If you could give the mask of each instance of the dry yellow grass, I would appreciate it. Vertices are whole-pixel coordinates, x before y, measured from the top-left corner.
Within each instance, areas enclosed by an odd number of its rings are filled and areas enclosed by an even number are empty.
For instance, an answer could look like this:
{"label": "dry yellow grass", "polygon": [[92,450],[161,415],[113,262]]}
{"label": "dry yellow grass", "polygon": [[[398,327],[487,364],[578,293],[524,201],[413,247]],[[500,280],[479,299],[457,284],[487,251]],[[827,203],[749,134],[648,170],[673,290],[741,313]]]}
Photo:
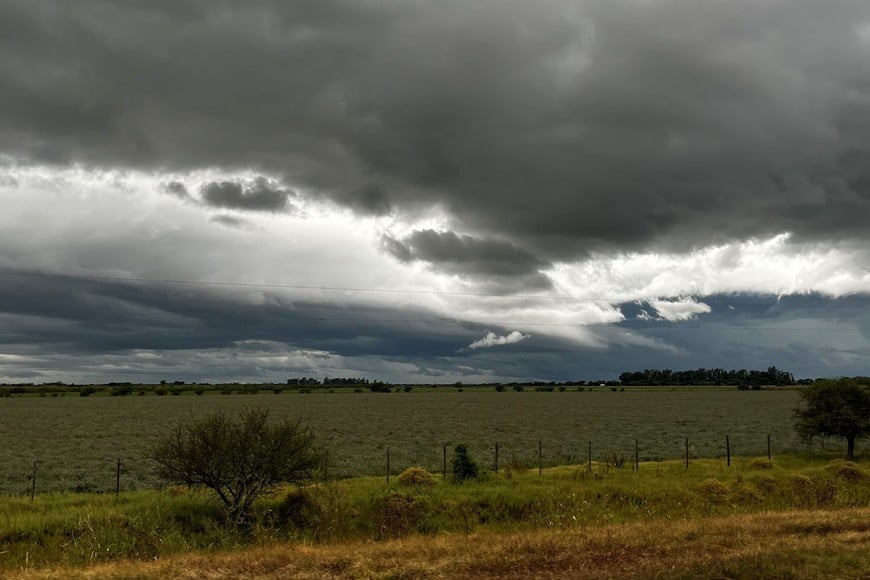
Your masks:
{"label": "dry yellow grass", "polygon": [[569,578],[656,577],[797,577],[870,578],[870,508],[845,510],[780,512],[705,519],[653,521],[572,529],[542,530],[523,533],[421,536],[384,543],[363,542],[313,546],[277,545],[227,553],[194,553],[152,562],[125,561],[82,569],[61,568],[15,573],[10,578],[168,578],[199,579],[240,578],[318,578]]}

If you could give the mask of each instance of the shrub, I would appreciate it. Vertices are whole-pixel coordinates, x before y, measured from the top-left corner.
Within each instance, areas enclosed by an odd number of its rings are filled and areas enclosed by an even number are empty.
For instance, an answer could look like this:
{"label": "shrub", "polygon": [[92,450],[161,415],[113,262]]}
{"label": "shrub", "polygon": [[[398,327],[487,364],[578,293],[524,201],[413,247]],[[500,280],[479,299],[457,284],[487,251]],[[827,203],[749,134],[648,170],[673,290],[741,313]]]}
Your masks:
{"label": "shrub", "polygon": [[457,444],[454,450],[451,462],[451,470],[454,483],[460,483],[472,479],[476,479],[479,474],[479,469],[475,461],[469,456],[466,444]]}
{"label": "shrub", "polygon": [[699,486],[699,491],[706,500],[712,503],[718,503],[723,501],[727,498],[729,491],[725,485],[717,479],[713,478],[708,478]]}
{"label": "shrub", "polygon": [[428,510],[424,502],[407,495],[396,493],[391,493],[380,498],[375,499],[371,506],[371,520],[374,530],[374,536],[376,540],[401,538],[417,531],[422,531],[423,522]]}
{"label": "shrub", "polygon": [[168,390],[164,388],[158,388],[154,391],[157,396],[163,396],[167,394]]}
{"label": "shrub", "polygon": [[499,384],[495,386],[495,391],[498,392],[503,392],[505,389],[504,385]]}
{"label": "shrub", "polygon": [[191,423],[177,426],[161,437],[149,452],[150,457],[158,466],[158,475],[168,483],[208,488],[216,494],[224,507],[230,522],[236,526],[250,525],[253,502],[282,482],[297,483],[310,478],[312,470],[320,464],[321,458],[314,445],[314,437],[310,430],[299,422],[284,421],[272,425],[268,419],[268,411],[262,410],[241,411],[236,417],[224,412],[209,415]]}
{"label": "shrub", "polygon": [[197,388],[194,392],[196,396],[201,396],[204,394],[205,390],[201,388]]}
{"label": "shrub", "polygon": [[619,468],[623,468],[626,462],[626,458],[624,454],[618,454],[614,452],[610,454],[610,462],[614,467]]}
{"label": "shrub", "polygon": [[858,483],[868,478],[868,475],[856,464],[852,462],[834,462],[825,469],[837,477],[851,483]]}
{"label": "shrub", "polygon": [[426,487],[431,487],[435,485],[436,479],[434,475],[424,468],[420,467],[409,467],[400,474],[397,480],[400,486],[415,487],[421,488]]}
{"label": "shrub", "polygon": [[522,392],[525,390],[523,386],[521,385],[515,385],[513,388],[515,392]]}

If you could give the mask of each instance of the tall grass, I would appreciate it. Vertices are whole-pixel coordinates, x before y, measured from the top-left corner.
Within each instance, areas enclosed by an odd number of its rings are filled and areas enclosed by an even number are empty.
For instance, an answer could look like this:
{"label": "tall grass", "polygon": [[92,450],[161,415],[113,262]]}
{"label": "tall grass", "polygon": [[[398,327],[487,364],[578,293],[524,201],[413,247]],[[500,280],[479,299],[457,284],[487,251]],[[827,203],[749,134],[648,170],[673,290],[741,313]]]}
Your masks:
{"label": "tall grass", "polygon": [[0,504],[0,571],[55,565],[79,566],[123,559],[147,560],[192,551],[230,551],[275,543],[327,544],[359,540],[387,540],[421,535],[429,537],[445,534],[516,533],[538,530],[569,530],[607,524],[632,524],[640,522],[679,522],[761,512],[820,509],[863,508],[870,506],[870,478],[865,465],[833,461],[808,465],[801,457],[785,457],[770,464],[765,460],[737,459],[729,469],[718,460],[695,460],[687,471],[680,462],[642,463],[638,472],[599,462],[590,475],[584,465],[553,467],[539,476],[536,469],[484,474],[479,480],[456,485],[440,480],[433,486],[385,485],[383,478],[359,478],[284,490],[257,504],[258,523],[251,532],[239,533],[226,525],[220,509],[207,493],[182,490],[130,492],[114,495],[70,493],[38,495],[32,504],[27,498],[10,499]]}

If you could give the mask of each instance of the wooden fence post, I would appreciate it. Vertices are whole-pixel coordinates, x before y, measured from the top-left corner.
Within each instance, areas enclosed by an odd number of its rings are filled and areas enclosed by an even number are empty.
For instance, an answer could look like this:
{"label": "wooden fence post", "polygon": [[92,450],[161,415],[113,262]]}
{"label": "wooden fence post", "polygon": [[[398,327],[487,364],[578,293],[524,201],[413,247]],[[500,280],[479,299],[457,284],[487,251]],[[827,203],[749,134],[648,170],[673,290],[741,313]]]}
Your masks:
{"label": "wooden fence post", "polygon": [[387,446],[386,453],[386,484],[389,485],[390,479],[390,448],[391,447]]}
{"label": "wooden fence post", "polygon": [[120,492],[120,485],[121,463],[121,459],[122,458],[118,457],[116,462],[115,495],[118,496]]}
{"label": "wooden fence post", "polygon": [[726,434],[726,466],[730,467],[731,463],[731,453],[730,440],[730,436]]}
{"label": "wooden fence post", "polygon": [[447,477],[447,444],[443,444],[442,453],[442,476],[445,481]]}
{"label": "wooden fence post", "polygon": [[543,441],[539,440],[538,453],[538,458],[539,476],[543,475],[542,474],[542,442]]}
{"label": "wooden fence post", "polygon": [[685,439],[685,468],[688,469],[689,467],[689,441],[687,436]]}
{"label": "wooden fence post", "polygon": [[635,471],[639,471],[639,445],[637,437],[635,440]]}
{"label": "wooden fence post", "polygon": [[772,460],[771,451],[771,443],[770,434],[767,434],[767,449],[768,461]]}
{"label": "wooden fence post", "polygon": [[37,464],[36,460],[33,460],[32,467],[32,472],[31,493],[30,497],[32,503],[35,497],[36,482],[37,474]]}
{"label": "wooden fence post", "polygon": [[588,471],[591,475],[592,471],[592,443],[591,439],[588,443]]}
{"label": "wooden fence post", "polygon": [[494,453],[494,469],[495,473],[498,473],[499,469],[499,442],[497,441],[495,442]]}

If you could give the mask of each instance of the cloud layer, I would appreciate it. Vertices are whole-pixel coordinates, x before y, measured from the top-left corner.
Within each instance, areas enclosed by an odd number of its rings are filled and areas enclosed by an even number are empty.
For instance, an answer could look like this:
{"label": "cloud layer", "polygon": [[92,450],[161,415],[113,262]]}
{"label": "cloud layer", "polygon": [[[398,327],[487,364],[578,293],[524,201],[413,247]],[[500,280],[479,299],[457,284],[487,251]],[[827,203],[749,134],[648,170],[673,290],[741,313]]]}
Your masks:
{"label": "cloud layer", "polygon": [[870,5],[864,0],[493,0],[463,1],[296,0],[114,2],[109,0],[6,0],[0,4],[0,176],[1,376],[47,376],[64,367],[77,376],[156,373],[152,355],[186,376],[206,376],[209,363],[224,376],[266,377],[285,365],[312,373],[348,369],[395,378],[571,377],[617,373],[629,366],[775,365],[809,373],[849,373],[867,364],[865,303],[870,289],[870,33]]}
{"label": "cloud layer", "polygon": [[[867,238],[862,218],[870,209],[870,123],[870,45],[866,33],[870,6],[859,0],[689,1],[546,0],[532,5],[523,1],[437,2],[257,1],[217,6],[201,0],[120,4],[98,0],[84,2],[11,0],[0,6],[0,70],[5,88],[0,95],[0,149],[25,159],[148,168],[258,168],[283,177],[287,184],[375,215],[433,205],[446,209],[457,231],[504,238],[542,260],[578,259],[593,251],[689,248],[788,231],[802,239]],[[280,210],[287,199],[257,190],[243,195],[235,185],[212,184],[204,199],[223,207]]]}

